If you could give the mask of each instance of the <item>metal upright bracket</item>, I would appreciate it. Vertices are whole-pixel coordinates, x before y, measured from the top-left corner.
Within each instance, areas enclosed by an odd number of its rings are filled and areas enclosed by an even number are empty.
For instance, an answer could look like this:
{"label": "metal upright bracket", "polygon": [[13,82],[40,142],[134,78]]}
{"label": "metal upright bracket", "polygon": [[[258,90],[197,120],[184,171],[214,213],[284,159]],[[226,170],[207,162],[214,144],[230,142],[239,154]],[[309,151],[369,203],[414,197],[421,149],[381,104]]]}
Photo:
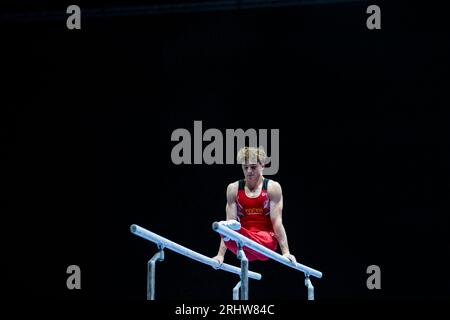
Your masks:
{"label": "metal upright bracket", "polygon": [[241,287],[241,281],[239,281],[233,289],[233,300],[239,300],[239,290]]}
{"label": "metal upright bracket", "polygon": [[305,285],[308,289],[308,300],[314,300],[314,288],[308,274],[305,274]]}
{"label": "metal upright bracket", "polygon": [[238,251],[238,255],[237,256],[241,261],[241,282],[240,280],[241,286],[241,294],[240,299],[243,300],[248,300],[248,272],[249,262],[244,252],[242,244],[237,242]]}
{"label": "metal upright bracket", "polygon": [[160,262],[164,261],[164,250],[163,252],[164,247],[162,245],[158,244],[158,252],[154,254],[154,256],[148,261],[147,276],[147,300],[155,300],[155,277],[156,265],[156,261],[160,261]]}

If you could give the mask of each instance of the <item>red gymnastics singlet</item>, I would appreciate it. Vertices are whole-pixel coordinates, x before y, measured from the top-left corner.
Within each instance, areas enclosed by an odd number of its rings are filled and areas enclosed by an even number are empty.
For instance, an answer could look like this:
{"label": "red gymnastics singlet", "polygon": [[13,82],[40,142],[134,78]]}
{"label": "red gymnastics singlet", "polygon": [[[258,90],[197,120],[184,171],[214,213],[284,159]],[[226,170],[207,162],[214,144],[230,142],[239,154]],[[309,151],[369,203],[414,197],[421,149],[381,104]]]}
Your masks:
{"label": "red gymnastics singlet", "polygon": [[[246,195],[245,190],[245,180],[240,180],[238,190],[236,201],[237,207],[237,214],[238,220],[241,224],[241,229],[236,231],[271,250],[276,251],[278,243],[274,233],[272,223],[270,217],[270,201],[267,192],[267,188],[269,179],[264,179],[261,192],[258,197],[253,198]],[[255,251],[244,246],[244,251],[249,261],[258,260],[268,260],[269,258]],[[226,247],[235,254],[237,254],[237,246],[235,241],[230,240],[225,242]]]}

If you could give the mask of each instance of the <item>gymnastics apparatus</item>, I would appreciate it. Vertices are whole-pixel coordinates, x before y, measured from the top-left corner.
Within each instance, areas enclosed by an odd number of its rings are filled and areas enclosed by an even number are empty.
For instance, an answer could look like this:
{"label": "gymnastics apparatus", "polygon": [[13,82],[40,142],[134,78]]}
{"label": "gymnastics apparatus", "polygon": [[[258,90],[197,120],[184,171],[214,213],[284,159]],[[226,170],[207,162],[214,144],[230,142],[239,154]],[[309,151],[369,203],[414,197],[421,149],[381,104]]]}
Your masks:
{"label": "gymnastics apparatus", "polygon": [[[149,241],[153,242],[157,245],[158,251],[148,262],[147,275],[147,300],[155,300],[155,277],[156,261],[163,261],[165,248],[212,267],[239,275],[241,279],[233,289],[233,300],[248,300],[249,278],[257,280],[261,279],[261,274],[255,272],[249,271],[249,264],[243,248],[245,247],[258,252],[273,260],[300,271],[304,273],[305,277],[305,285],[308,291],[308,300],[314,300],[314,288],[310,280],[310,276],[321,278],[323,273],[299,263],[294,263],[276,252],[265,247],[242,235],[229,227],[229,221],[213,222],[212,229],[227,238],[236,242],[238,249],[238,258],[241,262],[240,268],[224,263],[221,264],[216,260],[196,252],[167,239],[156,234],[146,229],[134,224],[130,228],[132,233]],[[233,225],[240,226],[239,222],[233,220]]]}

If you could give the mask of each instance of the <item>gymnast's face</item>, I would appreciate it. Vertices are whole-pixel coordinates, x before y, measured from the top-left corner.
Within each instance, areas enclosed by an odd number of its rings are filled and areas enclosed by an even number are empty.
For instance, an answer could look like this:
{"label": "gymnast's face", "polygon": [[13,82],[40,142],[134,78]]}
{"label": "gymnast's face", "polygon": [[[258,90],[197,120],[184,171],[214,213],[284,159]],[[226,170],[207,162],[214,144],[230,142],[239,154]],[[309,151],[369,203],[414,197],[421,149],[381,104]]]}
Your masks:
{"label": "gymnast's face", "polygon": [[256,163],[251,163],[245,162],[242,166],[243,172],[245,177],[247,181],[256,182],[261,177],[263,172],[264,166],[258,162],[255,164]]}

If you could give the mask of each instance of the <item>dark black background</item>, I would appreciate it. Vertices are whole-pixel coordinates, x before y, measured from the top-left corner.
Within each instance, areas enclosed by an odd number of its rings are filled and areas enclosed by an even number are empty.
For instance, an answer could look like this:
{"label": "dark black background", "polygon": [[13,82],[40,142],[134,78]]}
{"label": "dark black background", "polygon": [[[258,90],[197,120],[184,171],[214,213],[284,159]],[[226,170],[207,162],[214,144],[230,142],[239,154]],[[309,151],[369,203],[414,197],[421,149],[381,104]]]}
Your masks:
{"label": "dark black background", "polygon": [[[68,31],[64,20],[8,21],[2,24],[2,104],[6,113],[2,120],[8,176],[2,213],[3,291],[13,298],[146,300],[146,263],[157,247],[128,232],[133,222],[208,256],[216,255],[220,239],[211,229],[211,222],[224,219],[226,184],[241,178],[239,165],[173,165],[170,159],[172,131],[180,127],[193,131],[194,120],[202,120],[204,128],[280,129],[280,171],[273,178],[282,184],[284,196],[284,222],[291,250],[300,262],[323,271],[323,279],[313,279],[317,300],[392,300],[449,299],[448,256],[448,206],[449,142],[448,109],[449,43],[442,9],[433,4],[382,3],[382,31],[366,29],[366,2],[221,11],[111,17],[93,17],[82,20],[82,30]],[[157,299],[231,301],[231,290],[239,278],[166,251],[166,260],[157,267]],[[271,261],[250,263],[251,270],[263,273],[263,281],[250,281],[250,299],[306,300],[302,274]],[[73,263],[82,269],[82,291],[71,291],[66,288],[66,268]],[[373,263],[381,268],[381,290],[366,289],[366,268]],[[238,260],[229,252],[226,261],[237,266]]]}

